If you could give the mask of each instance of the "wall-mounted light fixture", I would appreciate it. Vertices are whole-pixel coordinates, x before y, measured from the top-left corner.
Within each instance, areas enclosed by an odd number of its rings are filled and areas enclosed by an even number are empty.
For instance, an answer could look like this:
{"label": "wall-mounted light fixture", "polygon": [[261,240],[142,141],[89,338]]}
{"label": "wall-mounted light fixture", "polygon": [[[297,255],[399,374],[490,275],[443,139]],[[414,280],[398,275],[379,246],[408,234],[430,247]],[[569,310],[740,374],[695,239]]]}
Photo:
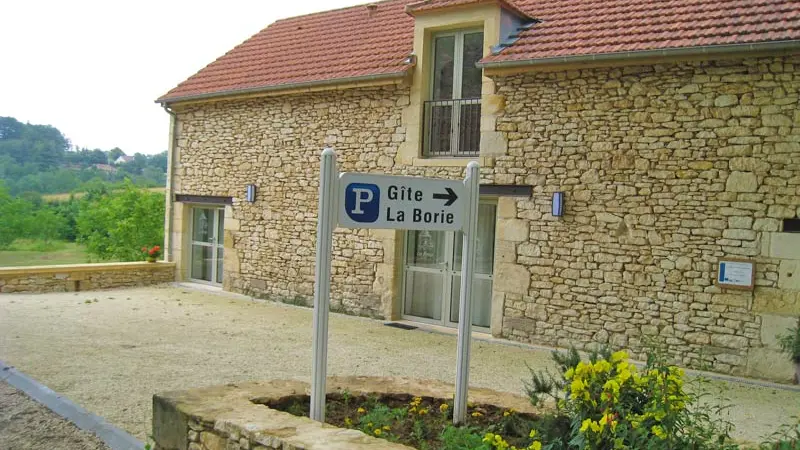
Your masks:
{"label": "wall-mounted light fixture", "polygon": [[246,184],[246,201],[250,203],[254,202],[256,198],[256,185],[252,184],[248,184],[247,186]]}
{"label": "wall-mounted light fixture", "polygon": [[564,192],[554,192],[552,198],[552,215],[555,217],[559,217],[563,216],[564,208]]}

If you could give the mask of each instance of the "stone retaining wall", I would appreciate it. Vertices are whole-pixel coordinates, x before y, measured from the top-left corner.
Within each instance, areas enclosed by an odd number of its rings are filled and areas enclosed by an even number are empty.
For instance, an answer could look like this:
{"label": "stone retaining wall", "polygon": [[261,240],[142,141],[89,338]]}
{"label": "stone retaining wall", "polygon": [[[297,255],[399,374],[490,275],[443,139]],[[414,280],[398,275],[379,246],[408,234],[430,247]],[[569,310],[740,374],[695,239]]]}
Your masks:
{"label": "stone retaining wall", "polygon": [[[357,430],[341,429],[302,417],[271,409],[263,405],[269,401],[300,394],[309,394],[309,384],[294,380],[240,383],[159,394],[153,397],[153,436],[156,450],[232,450],[237,449],[260,450],[272,449],[291,450],[331,450],[335,449],[370,450],[401,450],[409,447],[369,436]],[[346,390],[353,395],[370,394],[382,395],[403,394],[449,400],[453,398],[454,386],[440,381],[377,377],[334,377],[327,380],[328,393],[340,393]],[[477,404],[489,404],[528,413],[535,412],[526,398],[485,389],[470,389],[469,400]]]}
{"label": "stone retaining wall", "polygon": [[119,263],[16,267],[0,268],[0,293],[34,293],[57,292],[73,292],[91,290],[141,286],[171,282],[174,281],[174,264],[161,262],[153,263],[137,262]]}

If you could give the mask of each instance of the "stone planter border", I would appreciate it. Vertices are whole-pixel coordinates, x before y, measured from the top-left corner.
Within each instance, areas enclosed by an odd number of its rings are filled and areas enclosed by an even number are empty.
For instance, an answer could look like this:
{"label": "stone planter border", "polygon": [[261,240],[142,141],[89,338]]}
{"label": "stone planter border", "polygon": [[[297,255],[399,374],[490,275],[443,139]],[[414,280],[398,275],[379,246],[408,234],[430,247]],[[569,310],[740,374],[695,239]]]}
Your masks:
{"label": "stone planter border", "polygon": [[[251,382],[171,392],[155,395],[153,399],[153,436],[157,450],[223,450],[237,448],[256,450],[275,449],[290,450],[377,449],[396,450],[411,448],[365,435],[359,431],[339,428],[268,408],[264,403],[295,395],[307,395],[311,392],[308,383],[294,380],[274,380],[276,381]],[[402,378],[372,377],[336,377],[328,379],[327,393],[340,393],[345,390],[353,394],[408,395],[445,399],[453,399],[454,385],[439,381]],[[528,413],[536,412],[525,397],[484,389],[470,389],[469,400],[476,404],[489,404]]]}

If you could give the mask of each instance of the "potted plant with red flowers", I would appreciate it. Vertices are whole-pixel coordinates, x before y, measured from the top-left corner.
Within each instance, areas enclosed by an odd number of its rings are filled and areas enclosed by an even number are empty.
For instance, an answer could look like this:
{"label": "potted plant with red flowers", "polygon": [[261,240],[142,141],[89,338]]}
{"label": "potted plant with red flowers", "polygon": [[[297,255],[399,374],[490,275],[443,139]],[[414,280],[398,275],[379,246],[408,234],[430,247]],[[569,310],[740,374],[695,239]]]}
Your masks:
{"label": "potted plant with red flowers", "polygon": [[800,318],[796,326],[788,329],[786,334],[778,335],[778,342],[784,354],[788,356],[795,366],[794,383],[799,385],[800,381]]}
{"label": "potted plant with red flowers", "polygon": [[142,247],[141,251],[145,254],[145,258],[147,262],[153,263],[157,261],[161,254],[161,246],[156,245],[152,247]]}

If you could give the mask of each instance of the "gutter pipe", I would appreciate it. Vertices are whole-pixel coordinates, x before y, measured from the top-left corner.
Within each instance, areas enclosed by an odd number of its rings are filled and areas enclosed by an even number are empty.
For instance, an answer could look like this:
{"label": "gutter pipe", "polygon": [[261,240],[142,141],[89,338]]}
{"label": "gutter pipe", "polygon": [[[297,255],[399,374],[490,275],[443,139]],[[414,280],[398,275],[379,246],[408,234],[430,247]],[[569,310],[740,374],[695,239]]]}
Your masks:
{"label": "gutter pipe", "polygon": [[174,165],[175,161],[174,154],[177,148],[177,130],[178,120],[177,115],[167,104],[162,104],[163,109],[171,116],[170,124],[171,128],[170,133],[170,139],[168,151],[168,161],[166,186],[167,188],[165,198],[165,215],[164,260],[168,262],[174,262],[174,258],[172,246],[173,216],[174,180]]}
{"label": "gutter pipe", "polygon": [[793,51],[800,50],[800,40],[790,40],[786,41],[779,41],[745,44],[713,45],[690,47],[680,47],[655,50],[621,52],[541,58],[516,60],[480,62],[476,65],[481,68],[490,69],[510,68],[547,65],[555,64],[621,61],[660,57],[673,57],[711,55],[723,55],[742,52]]}
{"label": "gutter pipe", "polygon": [[196,94],[156,100],[159,103],[163,106],[173,103],[196,100],[202,100],[237,95],[297,89],[327,86],[348,83],[378,81],[397,79],[401,78],[407,75],[413,64],[401,71],[381,74],[376,74],[339,78],[273,85],[239,89],[234,89],[204,94]]}

